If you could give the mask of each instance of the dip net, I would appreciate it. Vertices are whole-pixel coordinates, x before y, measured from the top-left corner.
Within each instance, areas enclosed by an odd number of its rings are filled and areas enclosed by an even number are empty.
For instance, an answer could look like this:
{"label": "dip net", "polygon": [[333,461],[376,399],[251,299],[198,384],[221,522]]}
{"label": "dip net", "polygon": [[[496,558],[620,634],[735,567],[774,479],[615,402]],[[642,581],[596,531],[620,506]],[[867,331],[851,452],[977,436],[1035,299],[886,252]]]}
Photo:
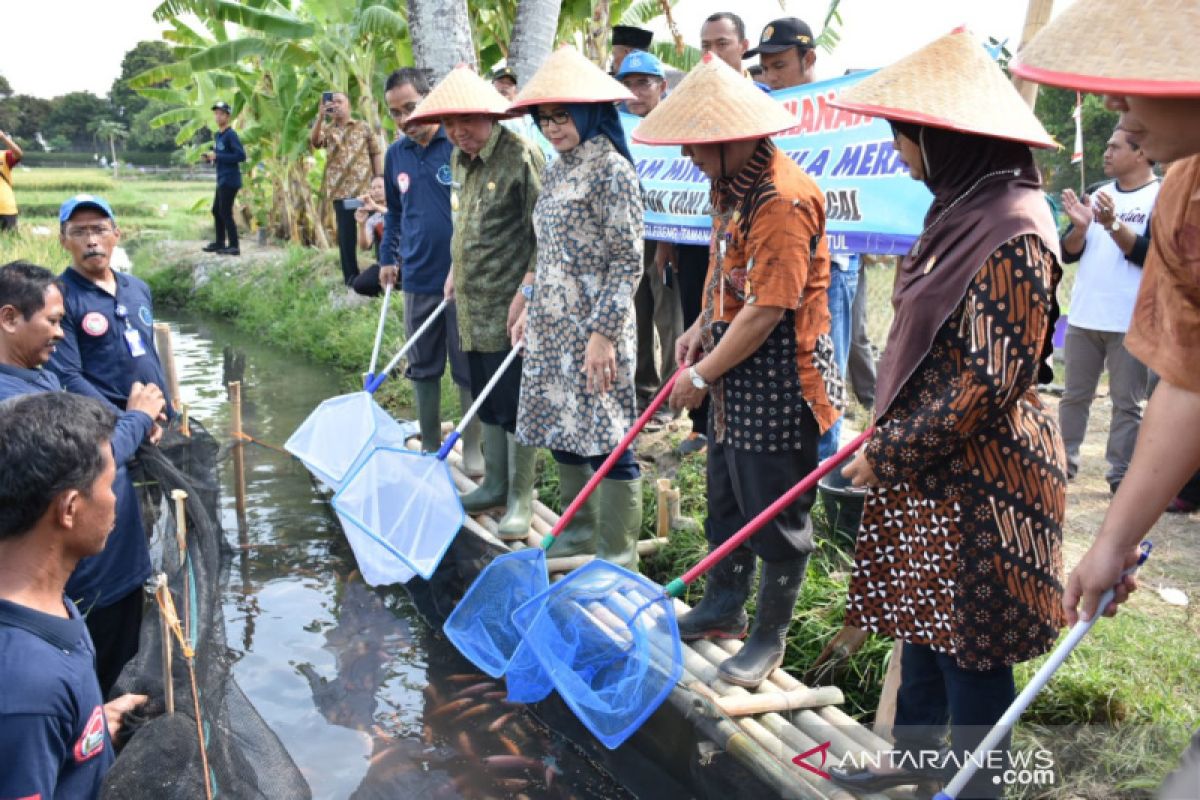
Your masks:
{"label": "dip net", "polygon": [[[232,675],[234,660],[226,642],[221,593],[227,579],[230,550],[219,523],[218,443],[194,420],[186,437],[175,427],[167,432],[158,448],[143,445],[139,456],[144,518],[154,520],[150,548],[155,571],[166,575],[166,590],[179,622],[174,632],[164,629],[163,604],[149,596],[141,628],[138,654],[125,667],[111,695],[130,692],[150,695],[149,701],[126,719],[122,735],[125,744],[104,783],[103,797],[200,798],[309,798],[312,792],[296,764],[238,686]],[[170,691],[164,680],[164,636],[171,642]],[[176,510],[182,504],[187,525],[181,549]],[[166,714],[168,693],[173,696],[174,714]],[[195,656],[186,659],[180,637]],[[187,492],[186,499],[172,498],[177,491]],[[203,729],[204,749],[200,747],[198,730]]]}

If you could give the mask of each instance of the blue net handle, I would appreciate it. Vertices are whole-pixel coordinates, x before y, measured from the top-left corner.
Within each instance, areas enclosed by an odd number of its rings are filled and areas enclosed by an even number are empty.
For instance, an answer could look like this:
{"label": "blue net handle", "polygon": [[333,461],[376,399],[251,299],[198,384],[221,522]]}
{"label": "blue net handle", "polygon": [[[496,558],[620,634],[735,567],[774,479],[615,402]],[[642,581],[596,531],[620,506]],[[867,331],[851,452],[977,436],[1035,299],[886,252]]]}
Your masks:
{"label": "blue net handle", "polygon": [[436,456],[440,460],[445,460],[467,426],[477,413],[488,396],[495,388],[507,370],[519,355],[524,345],[523,338],[512,349],[491,378],[476,398],[454,430],[439,449]]}

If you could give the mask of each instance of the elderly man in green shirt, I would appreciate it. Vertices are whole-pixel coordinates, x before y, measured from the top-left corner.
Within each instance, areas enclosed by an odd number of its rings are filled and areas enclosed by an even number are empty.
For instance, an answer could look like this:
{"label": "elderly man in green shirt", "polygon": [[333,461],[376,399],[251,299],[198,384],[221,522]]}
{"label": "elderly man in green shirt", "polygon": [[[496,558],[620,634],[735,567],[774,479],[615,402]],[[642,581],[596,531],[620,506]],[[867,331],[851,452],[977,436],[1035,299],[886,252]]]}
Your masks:
{"label": "elderly man in green shirt", "polygon": [[[531,216],[540,191],[544,159],[538,149],[497,122],[507,113],[509,102],[471,69],[461,65],[446,76],[415,109],[409,121],[440,121],[456,148],[451,157],[454,230],[451,246],[452,269],[446,283],[446,297],[456,299],[461,346],[468,360],[472,393],[478,396],[511,350],[508,329],[524,307],[523,278],[535,268],[537,246]],[[522,366],[518,358],[481,406],[485,476],[480,486],[461,498],[468,514],[507,505],[498,530],[503,539],[524,539],[532,521],[532,497],[537,448],[520,446],[514,439]]]}

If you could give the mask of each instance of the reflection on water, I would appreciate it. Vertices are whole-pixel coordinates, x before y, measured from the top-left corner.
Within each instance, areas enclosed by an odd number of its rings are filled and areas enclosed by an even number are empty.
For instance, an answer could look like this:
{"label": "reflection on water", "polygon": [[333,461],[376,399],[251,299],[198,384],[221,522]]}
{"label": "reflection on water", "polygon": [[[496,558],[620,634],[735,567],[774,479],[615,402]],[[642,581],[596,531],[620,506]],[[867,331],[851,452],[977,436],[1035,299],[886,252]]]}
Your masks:
{"label": "reflection on water", "polygon": [[[246,446],[246,517],[240,526],[235,509],[230,461],[223,462],[221,522],[235,549],[224,605],[235,678],[267,723],[277,734],[310,783],[315,798],[529,797],[614,798],[628,793],[522,710],[506,703],[502,685],[480,674],[420,619],[403,590],[376,590],[364,584],[327,503],[317,494],[306,470],[288,456],[263,446]],[[221,442],[227,442],[230,422],[222,374],[222,348],[232,344],[247,355],[243,389],[243,423],[247,433],[264,442],[280,445],[320,401],[346,390],[337,373],[260,344],[223,323],[181,316],[172,325],[183,399]]]}

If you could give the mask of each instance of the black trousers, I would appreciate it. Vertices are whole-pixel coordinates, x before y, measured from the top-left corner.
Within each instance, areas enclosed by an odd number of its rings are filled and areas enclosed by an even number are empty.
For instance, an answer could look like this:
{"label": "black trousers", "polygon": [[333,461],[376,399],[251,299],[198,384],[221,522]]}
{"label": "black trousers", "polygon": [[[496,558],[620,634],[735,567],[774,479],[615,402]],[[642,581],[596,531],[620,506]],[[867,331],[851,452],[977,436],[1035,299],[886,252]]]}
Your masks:
{"label": "black trousers", "polygon": [[344,283],[348,286],[352,286],[359,275],[357,256],[357,225],[353,210],[344,208],[345,199],[334,199],[333,204],[341,269],[344,277]]}
{"label": "black trousers", "polygon": [[140,628],[143,613],[144,591],[139,587],[111,605],[86,610],[85,622],[93,641],[96,651],[96,668],[102,695],[106,700],[124,665],[138,652]]}
{"label": "black trousers", "polygon": [[[374,263],[361,273],[355,276],[350,285],[357,294],[371,297],[375,297],[384,293],[380,281],[380,267],[379,263]],[[401,287],[397,286],[397,290]]]}
{"label": "black trousers", "polygon": [[216,188],[212,207],[215,229],[215,241],[219,246],[239,247],[238,233],[233,214],[234,202],[240,187],[220,186]]}
{"label": "black trousers", "polygon": [[[478,416],[483,423],[502,427],[507,433],[515,433],[520,391],[520,382],[523,365],[521,357],[517,357],[509,366],[494,389],[486,398],[480,407]],[[466,351],[470,379],[470,387],[473,395],[478,399],[489,380],[494,376],[510,350],[495,352]]]}
{"label": "black trousers", "polygon": [[[945,753],[947,727],[949,731],[952,757],[945,760],[949,767],[943,776],[947,782],[1000,718],[1016,696],[1012,667],[1000,667],[984,671],[967,670],[958,666],[953,656],[935,651],[930,647],[905,643],[902,650],[901,686],[898,691],[893,731],[897,758],[907,755],[908,760],[896,761],[897,766],[909,768],[920,764],[922,752]],[[1007,752],[1011,742],[1011,734],[1002,740],[998,748],[1001,754],[978,762],[983,764],[959,796],[959,800],[1003,797],[1004,784],[995,782],[1009,766],[1003,754]]]}
{"label": "black trousers", "polygon": [[[704,287],[709,261],[709,249],[706,245],[677,245],[677,258],[679,263],[675,265],[675,277],[678,282],[679,295],[682,308],[684,330],[688,329],[700,316],[703,304]],[[707,396],[699,407],[688,412],[692,422],[693,432],[706,434],[709,415],[709,401]]]}
{"label": "black trousers", "polygon": [[[801,449],[772,453],[751,451],[723,445],[710,438],[708,446],[707,474],[708,512],[706,522],[706,535],[712,547],[722,544],[818,466],[819,427],[811,412],[805,407],[801,413]],[[809,512],[816,498],[815,488],[801,496],[743,544],[764,560],[774,562],[792,560],[810,554],[814,550]]]}
{"label": "black trousers", "polygon": [[0,232],[7,231],[16,231],[18,226],[18,214],[12,214],[10,215],[0,215]]}

